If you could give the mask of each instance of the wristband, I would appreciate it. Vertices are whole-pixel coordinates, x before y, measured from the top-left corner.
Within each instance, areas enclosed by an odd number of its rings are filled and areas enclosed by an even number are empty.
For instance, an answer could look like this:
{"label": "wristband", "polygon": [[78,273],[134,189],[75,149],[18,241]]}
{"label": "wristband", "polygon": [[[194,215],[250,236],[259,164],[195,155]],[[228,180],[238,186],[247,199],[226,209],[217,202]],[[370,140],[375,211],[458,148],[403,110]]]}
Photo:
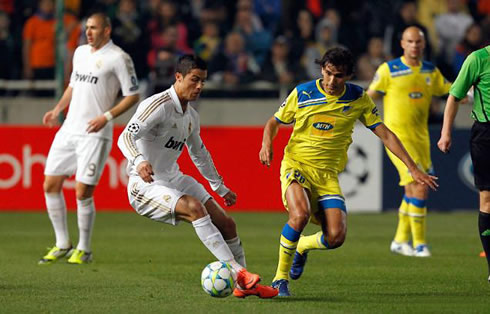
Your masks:
{"label": "wristband", "polygon": [[114,118],[110,111],[106,111],[104,114],[105,118],[106,116],[107,121],[110,121]]}

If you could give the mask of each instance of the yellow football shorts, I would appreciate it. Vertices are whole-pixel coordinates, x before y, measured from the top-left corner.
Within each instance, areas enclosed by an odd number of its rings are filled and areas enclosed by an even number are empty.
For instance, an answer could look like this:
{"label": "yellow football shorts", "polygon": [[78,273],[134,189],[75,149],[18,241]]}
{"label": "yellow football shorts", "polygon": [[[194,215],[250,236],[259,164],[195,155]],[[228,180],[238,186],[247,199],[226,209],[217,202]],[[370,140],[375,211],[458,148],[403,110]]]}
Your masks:
{"label": "yellow football shorts", "polygon": [[[434,174],[432,163],[430,155],[430,147],[429,147],[423,143],[415,143],[411,141],[406,140],[402,140],[402,143],[409,154],[419,168],[429,174]],[[413,182],[415,182],[405,164],[397,157],[387,149],[386,150],[388,156],[396,168],[399,174],[400,179],[399,184],[400,186],[404,186]]]}
{"label": "yellow football shorts", "polygon": [[281,164],[280,176],[281,180],[282,199],[285,207],[288,211],[288,206],[286,198],[286,191],[290,184],[295,181],[310,192],[311,213],[310,217],[310,221],[316,224],[320,224],[316,218],[316,213],[320,210],[325,210],[329,208],[339,208],[345,212],[346,211],[345,202],[339,183],[337,173],[317,169],[287,158],[284,158]]}

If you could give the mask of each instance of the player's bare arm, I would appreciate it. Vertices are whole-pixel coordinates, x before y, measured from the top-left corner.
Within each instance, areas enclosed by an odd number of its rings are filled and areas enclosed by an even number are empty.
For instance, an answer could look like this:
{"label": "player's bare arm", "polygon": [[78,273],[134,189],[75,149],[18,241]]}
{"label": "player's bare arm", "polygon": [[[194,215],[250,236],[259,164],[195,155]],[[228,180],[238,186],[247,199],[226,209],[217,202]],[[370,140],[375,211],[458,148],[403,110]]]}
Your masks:
{"label": "player's bare arm", "polygon": [[[135,104],[139,101],[139,95],[139,94],[126,96],[115,106],[109,111],[111,119],[115,118],[125,112]],[[97,132],[105,126],[109,120],[106,114],[102,114],[93,119],[88,122],[87,129],[87,133],[92,133]]]}
{"label": "player's bare arm", "polygon": [[273,145],[272,147],[273,140],[277,134],[279,129],[280,123],[276,120],[274,116],[269,119],[264,128],[264,130],[261,151],[260,149],[259,156],[260,162],[264,165],[269,166],[272,161],[273,157]]}
{"label": "player's bare arm", "polygon": [[142,179],[144,182],[151,183],[153,182],[153,177],[152,177],[154,174],[152,167],[152,165],[147,161],[143,161],[138,164],[136,169],[138,174]]}
{"label": "player's bare arm", "polygon": [[373,131],[381,140],[386,147],[395,155],[406,165],[415,181],[420,184],[429,186],[432,190],[436,190],[438,186],[437,182],[436,184],[437,177],[429,175],[423,172],[419,169],[402,144],[396,135],[383,124],[379,124]]}
{"label": "player's bare arm", "polygon": [[444,153],[448,153],[451,147],[452,142],[451,133],[455,117],[458,111],[459,107],[459,103],[453,95],[449,95],[446,105],[444,113],[444,117],[443,124],[441,132],[441,136],[437,144],[438,148]]}
{"label": "player's bare arm", "polygon": [[51,127],[55,126],[58,122],[58,117],[60,113],[61,112],[69,105],[72,97],[72,87],[68,86],[65,91],[62,97],[54,108],[46,113],[43,117],[43,124],[47,126]]}
{"label": "player's bare arm", "polygon": [[367,94],[371,99],[376,100],[381,98],[382,96],[381,94],[374,90],[370,89],[366,91]]}

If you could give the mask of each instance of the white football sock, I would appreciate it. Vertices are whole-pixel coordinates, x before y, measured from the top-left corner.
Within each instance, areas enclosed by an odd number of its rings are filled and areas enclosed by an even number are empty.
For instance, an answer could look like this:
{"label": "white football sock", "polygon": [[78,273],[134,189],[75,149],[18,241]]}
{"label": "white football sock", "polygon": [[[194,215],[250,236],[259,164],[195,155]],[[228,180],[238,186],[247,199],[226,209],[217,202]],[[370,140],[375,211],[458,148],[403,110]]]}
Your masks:
{"label": "white football sock", "polygon": [[83,200],[77,200],[77,211],[79,234],[79,241],[77,247],[78,250],[82,250],[86,252],[91,252],[91,237],[93,229],[95,218],[95,208],[92,196],[91,197]]}
{"label": "white football sock", "polygon": [[48,214],[54,229],[57,247],[65,249],[71,246],[68,229],[67,222],[67,215],[66,204],[62,193],[45,193],[45,201]]}
{"label": "white football sock", "polygon": [[238,235],[237,237],[231,239],[225,240],[233,255],[236,261],[242,266],[246,268],[246,264],[245,253],[240,239]]}
{"label": "white football sock", "polygon": [[208,249],[218,260],[223,261],[228,263],[237,271],[241,270],[243,267],[235,261],[234,257],[232,252],[225,241],[222,235],[215,225],[213,224],[209,215],[207,215],[192,222],[192,224],[198,236],[203,243]]}

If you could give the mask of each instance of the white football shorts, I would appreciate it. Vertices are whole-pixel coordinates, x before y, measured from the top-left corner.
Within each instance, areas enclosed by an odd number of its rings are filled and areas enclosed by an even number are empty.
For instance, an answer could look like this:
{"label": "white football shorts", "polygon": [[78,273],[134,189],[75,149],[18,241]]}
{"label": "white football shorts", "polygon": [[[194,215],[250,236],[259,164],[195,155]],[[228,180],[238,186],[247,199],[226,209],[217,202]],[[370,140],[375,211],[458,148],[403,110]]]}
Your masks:
{"label": "white football shorts", "polygon": [[48,154],[44,174],[47,176],[58,176],[63,175],[70,176],[76,173],[75,180],[88,185],[96,185],[101,177],[106,161],[111,149],[112,141],[108,139],[90,136],[69,134],[61,131],[58,131],[54,139]]}
{"label": "white football shorts", "polygon": [[151,183],[146,183],[138,176],[130,176],[128,183],[128,196],[131,206],[135,209],[138,214],[159,222],[176,225],[180,222],[176,217],[175,212],[175,208],[178,200],[185,195],[189,195],[197,199],[203,204],[209,200],[211,196],[200,183],[191,177],[181,173],[170,181],[155,181]]}

